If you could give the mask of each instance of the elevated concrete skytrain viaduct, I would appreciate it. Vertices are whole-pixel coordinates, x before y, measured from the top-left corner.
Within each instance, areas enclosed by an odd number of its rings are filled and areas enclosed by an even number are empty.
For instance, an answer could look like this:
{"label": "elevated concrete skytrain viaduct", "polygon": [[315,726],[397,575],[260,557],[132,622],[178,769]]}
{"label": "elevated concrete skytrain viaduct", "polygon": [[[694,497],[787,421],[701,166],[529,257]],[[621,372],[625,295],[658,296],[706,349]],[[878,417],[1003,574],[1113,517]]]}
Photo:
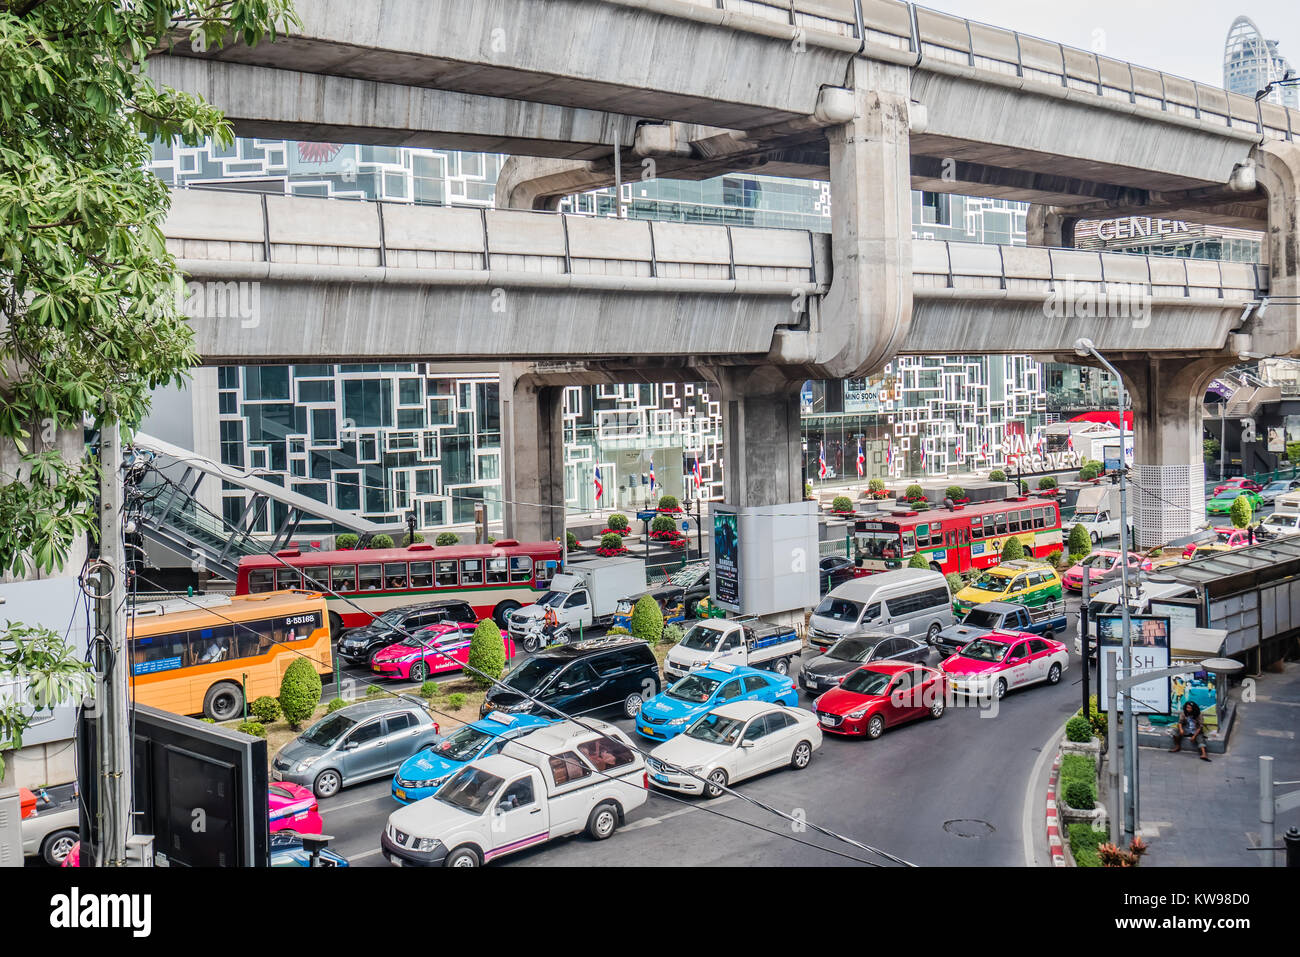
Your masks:
{"label": "elevated concrete skytrain viaduct", "polygon": [[[1102,56],[890,0],[747,2],[730,0],[563,0],[474,4],[421,0],[349,5],[298,0],[303,27],[275,44],[198,52],[183,41],[150,62],[158,80],[205,95],[228,112],[240,134],[501,150],[515,155],[498,188],[498,207],[546,209],[562,195],[612,182],[615,150],[628,176],[705,177],[737,168],[829,179],[834,200],[829,248],[812,236],[802,263],[783,242],[766,263],[741,230],[730,230],[727,269],[707,258],[718,234],[644,226],[637,236],[581,226],[484,225],[481,250],[440,250],[484,258],[521,256],[501,269],[501,289],[537,289],[509,277],[520,272],[549,276],[551,294],[520,293],[539,310],[564,287],[575,312],[554,314],[551,333],[571,348],[544,361],[508,340],[505,404],[515,446],[507,456],[504,497],[515,502],[561,503],[558,385],[598,377],[703,375],[719,383],[726,409],[728,500],[743,505],[788,503],[799,498],[798,381],[870,373],[901,351],[1029,351],[1060,356],[1079,335],[1092,334],[1128,379],[1137,414],[1140,534],[1166,539],[1191,523],[1200,495],[1199,399],[1208,378],[1241,355],[1297,353],[1299,113]],[[1077,220],[1140,213],[1254,228],[1265,232],[1266,276],[1204,278],[1188,263],[1180,286],[1155,260],[1085,265],[1065,251],[1000,251],[945,251],[948,272],[938,271],[939,252],[911,240],[911,187],[1031,201],[1031,244],[1068,248]],[[418,324],[421,296],[432,296],[460,323],[471,322],[447,288],[462,281],[461,294],[490,277],[404,283],[381,261],[394,278],[327,283],[293,319],[322,330],[368,295],[367,315],[388,311]],[[1042,268],[1053,294],[1070,278],[1102,288],[1135,282],[1156,297],[1151,325],[1043,315]],[[641,319],[640,335],[595,353],[574,347],[576,329],[617,330],[623,310]],[[619,261],[618,282],[602,288],[590,272],[606,243],[643,250]],[[544,508],[508,516],[514,534],[555,534],[559,510]],[[291,261],[271,254],[243,263],[250,275],[263,267],[270,299]],[[524,245],[548,230],[567,245],[562,254],[508,249],[512,231]],[[732,282],[728,291],[669,289],[670,281]],[[671,348],[646,349],[655,316]],[[449,340],[478,339],[475,322]],[[790,311],[790,300],[807,293],[805,312]],[[1160,301],[1177,284],[1181,303]]]}

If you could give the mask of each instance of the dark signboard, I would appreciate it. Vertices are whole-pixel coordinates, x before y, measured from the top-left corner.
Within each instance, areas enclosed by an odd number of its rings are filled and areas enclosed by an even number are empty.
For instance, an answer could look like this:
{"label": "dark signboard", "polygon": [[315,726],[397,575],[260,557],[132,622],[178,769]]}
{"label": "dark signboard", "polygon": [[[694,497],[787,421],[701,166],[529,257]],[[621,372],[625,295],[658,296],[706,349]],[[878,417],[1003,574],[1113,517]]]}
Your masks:
{"label": "dark signboard", "polygon": [[736,514],[727,512],[715,512],[714,517],[713,569],[714,595],[718,603],[733,610],[739,610],[738,524]]}

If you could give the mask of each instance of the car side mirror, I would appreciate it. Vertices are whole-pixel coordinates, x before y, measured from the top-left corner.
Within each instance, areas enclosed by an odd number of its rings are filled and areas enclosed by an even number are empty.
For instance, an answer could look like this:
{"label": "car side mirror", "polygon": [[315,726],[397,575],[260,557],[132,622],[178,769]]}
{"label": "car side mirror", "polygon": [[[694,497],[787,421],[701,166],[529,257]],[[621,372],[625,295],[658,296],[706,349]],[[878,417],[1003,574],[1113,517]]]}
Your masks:
{"label": "car side mirror", "polygon": [[743,739],[740,744],[742,749],[749,749],[753,748],[755,743],[753,739]]}
{"label": "car side mirror", "polygon": [[512,809],[508,801],[502,801],[498,803],[496,810],[498,814],[502,814],[506,813]]}
{"label": "car side mirror", "polygon": [[342,750],[348,751],[357,749],[359,747],[359,743],[354,741],[346,741],[342,746]]}

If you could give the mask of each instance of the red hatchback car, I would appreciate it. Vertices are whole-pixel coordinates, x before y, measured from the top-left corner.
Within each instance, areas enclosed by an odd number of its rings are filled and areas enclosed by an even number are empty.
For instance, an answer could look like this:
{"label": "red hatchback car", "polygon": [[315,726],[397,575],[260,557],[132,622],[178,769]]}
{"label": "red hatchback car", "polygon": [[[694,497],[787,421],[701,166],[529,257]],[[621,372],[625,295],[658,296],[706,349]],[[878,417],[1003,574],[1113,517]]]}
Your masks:
{"label": "red hatchback car", "polygon": [[1219,485],[1215,487],[1213,495],[1217,495],[1226,490],[1236,488],[1244,489],[1258,493],[1262,491],[1262,487],[1256,483],[1243,477],[1236,477],[1225,481]]}
{"label": "red hatchback car", "polygon": [[937,670],[907,662],[882,661],[865,665],[846,676],[839,685],[817,698],[813,706],[823,731],[838,734],[878,738],[886,728],[922,717],[940,718],[944,712],[946,696],[946,676]]}

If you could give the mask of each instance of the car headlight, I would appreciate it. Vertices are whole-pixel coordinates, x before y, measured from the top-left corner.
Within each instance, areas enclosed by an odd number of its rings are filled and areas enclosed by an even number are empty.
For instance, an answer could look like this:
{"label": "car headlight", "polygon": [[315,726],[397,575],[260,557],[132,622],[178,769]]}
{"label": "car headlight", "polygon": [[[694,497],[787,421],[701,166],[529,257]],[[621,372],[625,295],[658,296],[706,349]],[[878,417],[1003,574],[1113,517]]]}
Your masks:
{"label": "car headlight", "polygon": [[317,757],[309,757],[298,762],[294,767],[294,772],[301,772],[310,768],[319,758]]}
{"label": "car headlight", "polygon": [[404,656],[396,660],[403,662],[409,662],[417,660],[422,656],[422,652],[414,652]]}
{"label": "car headlight", "polygon": [[682,717],[669,720],[667,724],[671,726],[679,726],[687,723],[691,719],[688,717]]}
{"label": "car headlight", "polygon": [[844,715],[846,718],[854,720],[864,717],[868,709],[864,707]]}
{"label": "car headlight", "polygon": [[704,773],[706,769],[706,766],[692,766],[684,769],[687,773],[695,775],[700,775]]}
{"label": "car headlight", "polygon": [[441,841],[433,838],[417,838],[412,849],[421,852],[432,852],[441,846]]}

